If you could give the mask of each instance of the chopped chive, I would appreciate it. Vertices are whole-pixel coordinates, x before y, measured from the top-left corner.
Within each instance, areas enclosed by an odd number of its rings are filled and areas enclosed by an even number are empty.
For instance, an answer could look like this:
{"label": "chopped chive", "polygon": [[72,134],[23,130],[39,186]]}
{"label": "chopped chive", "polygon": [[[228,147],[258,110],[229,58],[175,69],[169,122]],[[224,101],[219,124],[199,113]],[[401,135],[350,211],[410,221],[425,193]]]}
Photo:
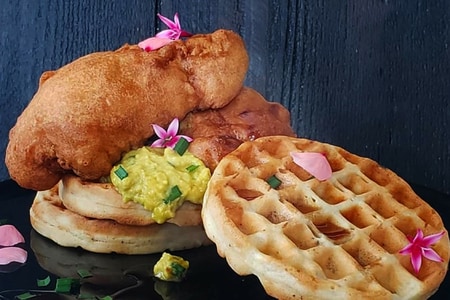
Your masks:
{"label": "chopped chive", "polygon": [[267,183],[271,186],[271,188],[275,189],[279,187],[281,185],[281,181],[274,175],[273,175],[267,179]]}
{"label": "chopped chive", "polygon": [[128,176],[128,174],[126,170],[121,166],[123,165],[120,165],[119,168],[114,171],[114,172],[119,178],[120,179],[122,180]]}
{"label": "chopped chive", "polygon": [[174,147],[174,150],[181,156],[185,153],[189,145],[189,143],[185,138],[181,137],[180,138],[179,140]]}
{"label": "chopped chive", "polygon": [[75,288],[79,285],[79,280],[78,280],[71,278],[59,278],[56,283],[55,292],[60,293],[69,293]]}
{"label": "chopped chive", "polygon": [[181,277],[183,276],[185,271],[186,271],[186,268],[185,268],[179,264],[175,262],[171,263],[171,273],[177,277]]}
{"label": "chopped chive", "polygon": [[169,193],[169,195],[164,201],[165,204],[169,204],[171,202],[175,200],[179,197],[180,197],[182,193],[177,185],[176,185],[172,187]]}
{"label": "chopped chive", "polygon": [[34,294],[32,294],[28,292],[21,294],[16,296],[17,299],[22,300],[30,299],[36,297],[36,295]]}
{"label": "chopped chive", "polygon": [[50,281],[51,281],[50,276],[45,277],[47,278],[41,279],[37,279],[37,286],[40,287],[45,287],[49,285]]}
{"label": "chopped chive", "polygon": [[78,275],[82,278],[85,279],[83,278],[88,278],[93,276],[91,272],[90,274],[90,271],[83,269],[81,269],[77,271]]}
{"label": "chopped chive", "polygon": [[101,300],[112,300],[114,299],[110,296],[105,296],[97,299]]}
{"label": "chopped chive", "polygon": [[191,165],[186,168],[186,169],[188,172],[192,172],[198,168],[200,166],[198,165]]}

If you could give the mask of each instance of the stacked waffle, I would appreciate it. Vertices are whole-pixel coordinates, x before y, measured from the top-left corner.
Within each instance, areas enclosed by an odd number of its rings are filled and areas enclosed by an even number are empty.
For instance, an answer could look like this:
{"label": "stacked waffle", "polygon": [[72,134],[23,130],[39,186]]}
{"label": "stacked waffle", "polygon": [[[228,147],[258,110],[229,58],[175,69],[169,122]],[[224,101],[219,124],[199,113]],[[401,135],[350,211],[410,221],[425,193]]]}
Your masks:
{"label": "stacked waffle", "polygon": [[200,216],[201,206],[186,202],[179,208],[175,217],[163,224],[156,224],[149,211],[145,210],[142,205],[132,202],[125,202],[109,183],[101,184],[95,184],[81,181],[77,176],[66,176],[51,190],[37,192],[35,199],[30,210],[30,218],[33,228],[42,235],[51,239],[60,245],[70,247],[80,247],[93,252],[103,253],[144,254],[160,252],[168,249],[173,250],[187,249],[211,244],[205,234]]}

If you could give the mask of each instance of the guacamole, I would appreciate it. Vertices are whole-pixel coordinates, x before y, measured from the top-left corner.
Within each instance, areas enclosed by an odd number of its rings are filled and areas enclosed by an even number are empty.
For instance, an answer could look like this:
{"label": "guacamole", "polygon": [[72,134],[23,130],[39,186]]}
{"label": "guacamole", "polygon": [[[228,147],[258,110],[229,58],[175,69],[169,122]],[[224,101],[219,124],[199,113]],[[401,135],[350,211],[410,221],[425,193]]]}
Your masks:
{"label": "guacamole", "polygon": [[211,175],[210,171],[203,163],[203,162],[187,150],[182,156],[170,148],[153,148],[147,146],[131,151],[125,154],[120,162],[112,168],[110,175],[111,181],[125,201],[133,201],[142,204],[144,208],[152,212],[153,219],[158,223],[163,223],[168,219],[174,217],[177,209],[186,200],[198,204],[202,203],[204,193]]}
{"label": "guacamole", "polygon": [[164,251],[159,261],[154,265],[153,273],[154,271],[154,276],[162,280],[167,281],[173,281],[177,282],[180,281],[184,278],[189,267],[189,262],[178,256],[172,255]]}

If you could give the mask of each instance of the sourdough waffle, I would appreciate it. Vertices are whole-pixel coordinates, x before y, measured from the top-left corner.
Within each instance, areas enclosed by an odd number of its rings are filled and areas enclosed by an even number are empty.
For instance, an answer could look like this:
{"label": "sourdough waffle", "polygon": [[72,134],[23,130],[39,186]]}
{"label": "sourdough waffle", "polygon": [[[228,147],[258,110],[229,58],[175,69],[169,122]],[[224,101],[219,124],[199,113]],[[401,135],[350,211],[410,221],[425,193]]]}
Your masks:
{"label": "sourdough waffle", "polygon": [[146,254],[161,252],[167,250],[179,250],[193,248],[211,243],[206,236],[202,226],[179,226],[167,223],[142,226],[123,225],[111,220],[101,220],[88,218],[77,214],[69,210],[63,205],[59,196],[57,186],[50,190],[37,192],[30,211],[30,219],[32,227],[39,233],[62,246],[71,247],[80,247],[89,251],[99,253]]}
{"label": "sourdough waffle", "polygon": [[[63,205],[71,211],[86,217],[98,219],[109,219],[125,225],[134,225],[143,226],[156,223],[152,218],[152,213],[139,204],[132,201],[125,202],[120,194],[114,188],[112,184],[108,183],[94,183],[81,180],[78,176],[65,175],[59,183],[59,194]],[[186,201],[177,210],[176,216],[166,221],[179,226],[196,226],[202,224],[200,213],[202,206]]]}
{"label": "sourdough waffle", "polygon": [[[447,271],[449,258],[449,236],[437,212],[415,194],[408,184],[391,171],[382,167],[372,160],[354,155],[338,147],[309,140],[278,136],[260,138],[243,144],[220,162],[213,174],[204,198],[202,217],[207,235],[217,246],[218,253],[225,258],[233,270],[241,275],[254,274],[259,278],[268,294],[281,299],[420,299],[429,297],[437,290]],[[442,263],[424,259],[419,274],[413,271],[409,256],[399,254],[399,250],[409,243],[407,237],[414,236],[418,227],[427,235],[445,231],[445,235],[432,247],[444,259]],[[332,168],[332,177],[325,181],[319,181],[293,162],[290,151],[319,152],[325,154]],[[265,180],[275,174],[281,181],[281,185],[273,190]]]}

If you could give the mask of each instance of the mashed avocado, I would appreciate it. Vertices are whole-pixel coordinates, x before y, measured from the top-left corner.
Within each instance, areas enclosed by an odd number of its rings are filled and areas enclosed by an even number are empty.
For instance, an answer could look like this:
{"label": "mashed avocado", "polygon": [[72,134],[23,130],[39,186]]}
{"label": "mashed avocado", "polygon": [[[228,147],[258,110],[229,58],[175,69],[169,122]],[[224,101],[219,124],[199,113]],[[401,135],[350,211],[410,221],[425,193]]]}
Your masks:
{"label": "mashed avocado", "polygon": [[177,282],[182,280],[184,278],[188,268],[189,268],[189,262],[178,256],[172,255],[168,253],[164,252],[159,260],[154,266],[153,273],[154,271],[154,276],[162,280],[167,281],[173,281]]}
{"label": "mashed avocado", "polygon": [[157,148],[143,147],[126,153],[118,164],[113,167],[110,174],[111,181],[125,201],[134,201],[141,204],[148,210],[152,212],[153,219],[158,223],[163,223],[168,219],[174,217],[176,210],[186,200],[194,203],[201,204],[209,180],[211,176],[210,170],[206,168],[202,161],[187,151],[181,156],[175,151],[170,148]]}

